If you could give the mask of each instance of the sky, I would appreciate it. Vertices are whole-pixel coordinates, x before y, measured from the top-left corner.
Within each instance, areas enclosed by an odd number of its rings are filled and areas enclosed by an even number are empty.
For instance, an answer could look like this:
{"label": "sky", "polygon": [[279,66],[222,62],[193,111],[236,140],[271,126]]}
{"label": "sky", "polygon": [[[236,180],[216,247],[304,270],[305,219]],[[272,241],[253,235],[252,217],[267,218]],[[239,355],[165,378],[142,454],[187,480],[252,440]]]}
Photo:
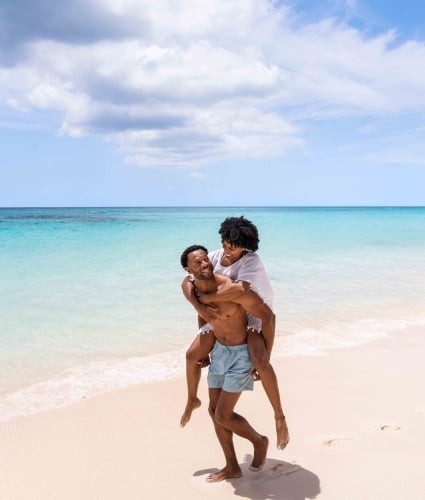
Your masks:
{"label": "sky", "polygon": [[0,7],[0,206],[352,206],[425,205],[425,2],[419,0],[173,0],[2,0]]}

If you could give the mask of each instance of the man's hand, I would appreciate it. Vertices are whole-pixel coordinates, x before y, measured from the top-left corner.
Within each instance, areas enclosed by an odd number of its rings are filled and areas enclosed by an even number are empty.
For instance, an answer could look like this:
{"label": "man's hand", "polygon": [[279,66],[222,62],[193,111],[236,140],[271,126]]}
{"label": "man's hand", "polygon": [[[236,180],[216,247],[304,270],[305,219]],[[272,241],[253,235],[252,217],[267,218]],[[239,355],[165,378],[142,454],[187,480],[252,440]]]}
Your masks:
{"label": "man's hand", "polygon": [[208,354],[207,356],[197,361],[197,365],[201,368],[202,368],[206,367],[210,365],[210,358]]}

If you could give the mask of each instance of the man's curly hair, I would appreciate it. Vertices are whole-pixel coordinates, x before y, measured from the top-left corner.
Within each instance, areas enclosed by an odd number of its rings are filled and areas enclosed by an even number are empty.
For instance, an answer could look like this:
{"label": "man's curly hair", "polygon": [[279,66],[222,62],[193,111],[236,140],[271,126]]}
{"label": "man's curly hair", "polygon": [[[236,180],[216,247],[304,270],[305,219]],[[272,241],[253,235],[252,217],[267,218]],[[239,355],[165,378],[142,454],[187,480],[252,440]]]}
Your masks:
{"label": "man's curly hair", "polygon": [[239,217],[229,217],[224,220],[221,225],[219,231],[222,243],[226,241],[236,247],[240,247],[254,252],[258,250],[259,238],[257,227],[250,221],[243,216]]}
{"label": "man's curly hair", "polygon": [[208,255],[208,251],[204,246],[195,244],[190,246],[185,249],[181,255],[180,260],[180,262],[183,268],[186,269],[188,265],[188,255],[192,252],[198,250],[203,250]]}

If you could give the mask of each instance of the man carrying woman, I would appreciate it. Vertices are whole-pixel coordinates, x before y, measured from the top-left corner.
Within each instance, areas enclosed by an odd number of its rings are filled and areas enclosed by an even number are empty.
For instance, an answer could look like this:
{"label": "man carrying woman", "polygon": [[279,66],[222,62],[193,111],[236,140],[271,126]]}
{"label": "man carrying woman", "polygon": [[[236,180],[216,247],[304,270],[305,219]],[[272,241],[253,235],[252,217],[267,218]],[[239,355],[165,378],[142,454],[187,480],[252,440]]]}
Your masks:
{"label": "man carrying woman", "polygon": [[[230,277],[229,285],[214,293],[200,294],[193,285],[193,280],[190,275],[183,280],[182,289],[185,296],[197,311],[200,331],[186,353],[187,403],[180,422],[181,427],[185,426],[190,419],[192,412],[202,404],[197,395],[202,366],[208,365],[208,356],[215,343],[214,331],[214,321],[218,321],[217,307],[208,305],[224,301],[230,301],[249,290],[255,292],[272,310],[273,291],[268,277],[260,258],[257,254],[259,239],[257,228],[253,223],[243,217],[230,217],[224,220],[219,230],[223,247],[208,254],[215,273]],[[274,339],[274,329],[262,329],[261,320],[248,314],[247,335],[248,350],[254,367],[253,378],[260,379],[274,412],[278,448],[284,449],[289,441],[289,434],[281,402],[277,379],[270,360]]]}

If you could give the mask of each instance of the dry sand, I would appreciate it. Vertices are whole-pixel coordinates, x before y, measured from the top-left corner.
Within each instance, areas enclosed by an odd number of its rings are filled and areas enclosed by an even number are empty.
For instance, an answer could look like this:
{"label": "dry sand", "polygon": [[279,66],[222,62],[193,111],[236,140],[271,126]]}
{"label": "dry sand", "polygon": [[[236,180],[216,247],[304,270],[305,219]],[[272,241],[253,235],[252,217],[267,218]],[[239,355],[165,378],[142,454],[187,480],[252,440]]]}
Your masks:
{"label": "dry sand", "polygon": [[96,500],[229,499],[237,497],[259,500],[302,500],[314,498],[333,500],[425,500],[425,362],[425,330],[413,329],[348,350],[333,351],[330,355],[289,357],[272,360],[279,378],[292,441],[284,451],[276,450],[273,416],[261,386],[257,381],[254,393],[243,394],[237,408],[258,431],[270,437],[271,445],[264,470],[258,474],[247,470],[253,454],[250,444],[239,437],[234,438],[243,473],[243,478],[212,484],[205,482],[206,475],[225,465],[207,411],[206,379],[201,380],[203,406],[194,413],[191,421],[183,430],[178,425],[184,405],[184,379],[177,379],[134,387],[85,400],[65,408],[13,420],[0,425],[0,500]]}

